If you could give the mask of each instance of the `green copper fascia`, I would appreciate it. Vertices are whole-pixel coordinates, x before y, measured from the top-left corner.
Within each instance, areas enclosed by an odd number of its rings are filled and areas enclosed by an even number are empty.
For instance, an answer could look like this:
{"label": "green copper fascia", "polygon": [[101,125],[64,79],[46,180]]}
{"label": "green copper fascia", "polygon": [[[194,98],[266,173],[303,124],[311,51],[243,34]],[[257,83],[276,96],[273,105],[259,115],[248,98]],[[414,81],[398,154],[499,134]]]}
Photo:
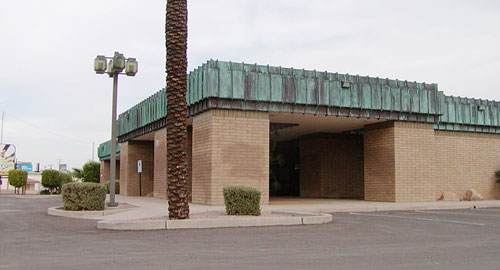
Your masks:
{"label": "green copper fascia", "polygon": [[[97,153],[100,160],[109,160],[110,158],[110,148],[111,144],[110,141],[105,141],[107,142],[102,143],[99,145]],[[118,143],[117,142],[116,149],[116,156],[119,157],[120,153],[120,147]]]}
{"label": "green copper fascia", "polygon": [[462,131],[500,134],[500,102],[495,101],[448,96],[442,96],[440,99],[440,105],[442,114],[439,118],[439,122],[435,124],[435,130]]}

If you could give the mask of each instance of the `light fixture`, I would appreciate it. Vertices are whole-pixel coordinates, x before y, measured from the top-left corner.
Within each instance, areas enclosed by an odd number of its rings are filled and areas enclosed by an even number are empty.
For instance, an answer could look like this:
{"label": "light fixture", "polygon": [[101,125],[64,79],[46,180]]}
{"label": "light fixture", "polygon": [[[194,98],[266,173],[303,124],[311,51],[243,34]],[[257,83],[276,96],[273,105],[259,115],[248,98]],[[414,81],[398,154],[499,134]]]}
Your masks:
{"label": "light fixture", "polygon": [[138,70],[138,63],[135,58],[128,58],[125,65],[125,72],[127,76],[135,76]]}
{"label": "light fixture", "polygon": [[111,77],[113,77],[115,73],[114,69],[113,68],[113,60],[110,60],[108,66],[107,64],[107,68],[106,73]]}
{"label": "light fixture", "polygon": [[350,88],[351,86],[351,82],[347,81],[342,81],[342,88]]}
{"label": "light fixture", "polygon": [[486,108],[486,106],[484,105],[478,105],[477,107],[478,111],[484,111]]}
{"label": "light fixture", "polygon": [[107,68],[107,61],[105,56],[99,55],[95,58],[94,63],[94,71],[98,74],[104,74]]}
{"label": "light fixture", "polygon": [[116,72],[121,72],[125,67],[125,57],[121,54],[117,52],[115,52],[112,63],[113,69]]}

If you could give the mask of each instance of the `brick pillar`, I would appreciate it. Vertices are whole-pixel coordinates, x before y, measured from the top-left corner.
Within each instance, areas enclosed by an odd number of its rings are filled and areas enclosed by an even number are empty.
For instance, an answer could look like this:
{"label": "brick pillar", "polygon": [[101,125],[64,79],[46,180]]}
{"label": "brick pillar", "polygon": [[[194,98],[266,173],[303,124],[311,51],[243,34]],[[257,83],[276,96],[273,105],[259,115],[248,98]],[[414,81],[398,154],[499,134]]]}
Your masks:
{"label": "brick pillar", "polygon": [[154,159],[154,197],[156,198],[167,199],[167,187],[166,183],[167,179],[167,161],[166,156],[167,152],[166,143],[166,129],[164,128],[155,132]]}
{"label": "brick pillar", "polygon": [[[154,197],[156,198],[167,199],[167,159],[166,128],[164,128],[155,132],[154,160]],[[192,128],[188,126],[187,148],[188,157],[187,161],[188,165],[188,182],[189,200],[191,200],[192,184],[191,186],[192,158]]]}
{"label": "brick pillar", "polygon": [[364,150],[365,200],[374,201],[404,202],[419,201],[435,201],[434,186],[435,177],[434,158],[434,133],[433,124],[423,123],[397,122],[386,122],[365,126]]}
{"label": "brick pillar", "polygon": [[142,196],[146,196],[153,191],[154,151],[154,145],[153,141],[130,141],[120,144],[120,194],[130,196],[139,196],[139,176],[137,172],[137,161],[142,159],[143,168],[141,185],[142,191]]}
{"label": "brick pillar", "polygon": [[188,158],[187,156],[188,170],[188,190],[189,194],[188,199],[189,202],[192,202],[192,149],[193,137],[192,126],[188,126],[187,146],[187,150]]}
{"label": "brick pillar", "polygon": [[213,205],[223,205],[223,198],[222,189],[227,186],[240,185],[256,188],[262,192],[261,204],[268,204],[269,196],[269,118],[268,113],[230,110],[210,110],[194,117],[193,121],[192,162],[192,199],[193,203]]}
{"label": "brick pillar", "polygon": [[102,160],[100,163],[100,183],[103,183],[109,180],[110,176],[110,161],[108,160]]}

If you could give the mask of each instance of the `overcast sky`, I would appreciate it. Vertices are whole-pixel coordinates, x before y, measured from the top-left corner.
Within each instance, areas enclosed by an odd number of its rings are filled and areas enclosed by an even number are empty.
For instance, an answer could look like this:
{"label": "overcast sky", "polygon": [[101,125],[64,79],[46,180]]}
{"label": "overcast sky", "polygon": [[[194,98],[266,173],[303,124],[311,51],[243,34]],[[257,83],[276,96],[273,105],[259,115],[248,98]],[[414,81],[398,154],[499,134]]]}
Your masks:
{"label": "overcast sky", "polygon": [[[500,0],[443,1],[419,1],[249,0],[189,0],[189,24],[188,59],[190,71],[210,59],[264,64],[354,74],[367,75],[439,84],[439,89],[450,95],[500,100]],[[93,60],[98,53],[110,56],[118,50],[128,57],[136,57],[139,62],[139,72],[136,77],[119,77],[118,113],[122,112],[165,86],[165,44],[164,40],[165,0],[45,0],[3,1],[0,12],[0,110],[5,112],[3,143],[16,144],[18,161],[40,162],[43,168],[51,163],[55,168],[60,160],[72,167],[79,167],[92,158],[92,142],[97,146],[110,138],[112,80],[104,75],[96,75],[93,71]]]}

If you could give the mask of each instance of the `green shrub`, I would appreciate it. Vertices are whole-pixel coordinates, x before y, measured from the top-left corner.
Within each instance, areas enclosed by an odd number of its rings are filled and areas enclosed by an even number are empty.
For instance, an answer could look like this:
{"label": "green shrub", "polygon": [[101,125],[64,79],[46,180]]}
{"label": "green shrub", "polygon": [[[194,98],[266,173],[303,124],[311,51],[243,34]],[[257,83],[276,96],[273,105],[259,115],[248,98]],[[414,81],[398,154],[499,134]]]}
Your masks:
{"label": "green shrub", "polygon": [[88,210],[104,210],[106,194],[106,188],[104,185],[95,183],[69,183],[62,186],[62,196],[64,207],[67,210],[75,211]]}
{"label": "green shrub", "polygon": [[223,189],[224,200],[226,211],[228,215],[247,215],[260,216],[260,202],[261,192],[254,188],[245,187],[241,186],[230,186]]}
{"label": "green shrub", "polygon": [[82,171],[83,181],[84,182],[88,182],[99,183],[100,181],[100,163],[98,162],[87,162],[83,167]]}
{"label": "green shrub", "polygon": [[61,176],[59,172],[60,171],[52,170],[44,170],[42,173],[42,182],[41,180],[42,186],[43,186],[48,189],[52,193],[56,192],[60,187],[61,179],[60,181]]}
{"label": "green shrub", "polygon": [[[119,194],[120,192],[120,184],[119,180],[115,180],[115,194]],[[109,190],[110,185],[110,181],[107,181],[103,183],[106,187],[108,195],[110,192],[110,188]]]}
{"label": "green shrub", "polygon": [[25,186],[27,181],[27,177],[28,175],[26,171],[16,169],[14,170],[10,170],[8,173],[8,182],[10,185],[15,187],[18,188]]}
{"label": "green shrub", "polygon": [[73,178],[71,174],[69,173],[60,172],[60,186],[61,186],[67,183],[73,182]]}
{"label": "green shrub", "polygon": [[[115,194],[120,194],[120,182],[119,180],[115,180]],[[106,187],[106,189],[109,195],[109,185],[110,181],[107,181],[103,183]]]}

